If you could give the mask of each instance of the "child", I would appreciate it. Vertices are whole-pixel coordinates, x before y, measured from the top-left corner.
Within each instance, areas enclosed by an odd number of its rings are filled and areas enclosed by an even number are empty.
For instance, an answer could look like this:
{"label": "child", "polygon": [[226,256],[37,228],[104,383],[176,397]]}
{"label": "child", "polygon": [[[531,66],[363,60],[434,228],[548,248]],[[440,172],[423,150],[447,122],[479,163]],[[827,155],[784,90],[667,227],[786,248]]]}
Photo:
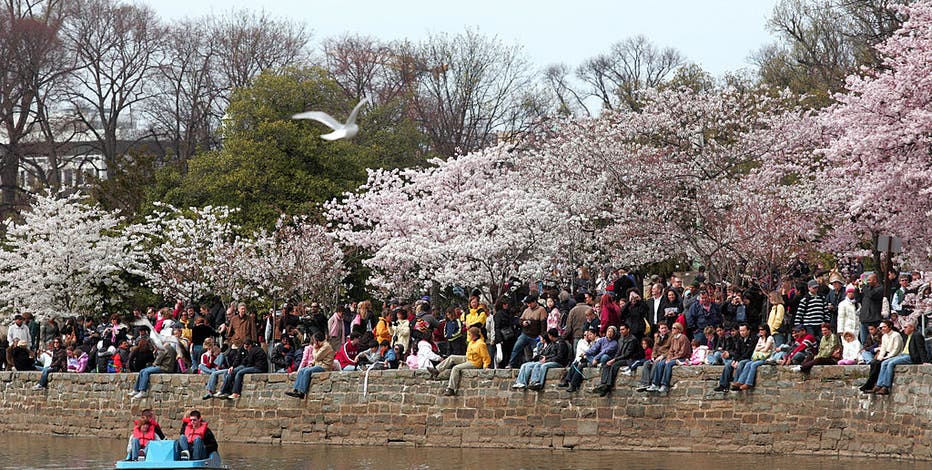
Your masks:
{"label": "child", "polygon": [[851,331],[845,331],[843,334],[842,348],[843,346],[842,359],[836,364],[841,365],[853,365],[858,364],[860,357],[861,344]]}
{"label": "child", "polygon": [[637,368],[647,362],[652,356],[653,339],[646,335],[641,341],[641,346],[644,353],[644,359],[640,359],[635,361],[628,367],[622,371],[623,374],[629,376],[633,376]]}
{"label": "child", "polygon": [[709,351],[709,347],[705,344],[701,344],[700,340],[695,339],[691,342],[692,348],[692,354],[688,362],[688,365],[704,365]]}

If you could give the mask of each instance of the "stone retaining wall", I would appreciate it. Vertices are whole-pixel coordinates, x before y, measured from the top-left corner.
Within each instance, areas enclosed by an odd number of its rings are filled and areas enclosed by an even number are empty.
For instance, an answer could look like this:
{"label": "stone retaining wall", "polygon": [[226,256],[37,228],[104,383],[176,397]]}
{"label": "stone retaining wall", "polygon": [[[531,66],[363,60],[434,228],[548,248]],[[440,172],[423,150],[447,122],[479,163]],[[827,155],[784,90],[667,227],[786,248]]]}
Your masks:
{"label": "stone retaining wall", "polygon": [[899,367],[891,396],[865,396],[857,391],[867,373],[867,366],[816,367],[808,377],[782,367],[764,366],[759,369],[758,386],[750,392],[713,393],[722,367],[677,367],[668,397],[634,392],[635,378],[619,376],[617,389],[605,399],[585,392],[591,380],[575,395],[554,387],[561,371],[552,371],[545,392],[512,391],[514,371],[466,371],[458,397],[441,397],[446,382],[428,380],[427,372],[406,370],[371,372],[367,395],[363,395],[363,372],[315,374],[308,400],[285,397],[294,380],[283,374],[247,375],[242,399],[235,401],[201,400],[206,377],[197,375],[153,375],[149,398],[133,402],[127,395],[137,374],[53,374],[48,391],[32,391],[39,373],[0,372],[0,424],[4,430],[26,433],[121,437],[128,435],[130,422],[142,408],[153,407],[167,433],[176,435],[181,414],[188,408],[200,409],[221,442],[288,443],[584,449],[706,451],[871,456],[932,460],[932,365]]}

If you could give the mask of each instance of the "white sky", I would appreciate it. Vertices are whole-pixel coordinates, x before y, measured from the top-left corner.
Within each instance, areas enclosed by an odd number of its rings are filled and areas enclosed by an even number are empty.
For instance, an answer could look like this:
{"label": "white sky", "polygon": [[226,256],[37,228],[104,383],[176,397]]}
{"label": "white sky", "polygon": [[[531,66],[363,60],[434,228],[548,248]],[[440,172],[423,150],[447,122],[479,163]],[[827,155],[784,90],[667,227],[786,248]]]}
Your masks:
{"label": "white sky", "polygon": [[626,37],[642,34],[658,46],[676,48],[690,60],[718,77],[725,72],[752,67],[747,58],[763,45],[773,41],[765,25],[777,0],[444,0],[359,0],[352,2],[312,0],[138,0],[153,7],[162,18],[171,19],[227,12],[234,8],[263,9],[273,16],[302,20],[313,30],[315,44],[324,38],[348,32],[365,34],[387,40],[402,39],[419,40],[433,32],[458,33],[469,27],[488,35],[496,35],[508,44],[520,43],[529,57],[539,69],[559,61],[575,67],[588,58],[608,50],[611,44]]}

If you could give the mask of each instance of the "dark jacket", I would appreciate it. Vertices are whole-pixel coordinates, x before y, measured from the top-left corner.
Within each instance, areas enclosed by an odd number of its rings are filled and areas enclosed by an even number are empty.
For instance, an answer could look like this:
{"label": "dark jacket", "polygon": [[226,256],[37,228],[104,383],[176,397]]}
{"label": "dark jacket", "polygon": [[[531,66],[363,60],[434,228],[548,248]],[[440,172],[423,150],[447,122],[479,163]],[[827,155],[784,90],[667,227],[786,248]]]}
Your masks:
{"label": "dark jacket", "polygon": [[559,339],[553,343],[552,355],[547,357],[547,362],[554,362],[558,363],[563,367],[567,366],[571,362],[573,355],[570,347],[568,343],[561,339]]}
{"label": "dark jacket", "polygon": [[883,288],[881,285],[875,286],[866,285],[862,290],[861,307],[859,318],[862,323],[879,323],[882,319],[882,314]]}
{"label": "dark jacket", "polygon": [[60,372],[67,371],[67,351],[61,347],[53,351],[52,357],[52,361],[49,365],[51,372]]}
{"label": "dark jacket", "polygon": [[930,362],[930,358],[925,347],[925,339],[922,333],[917,328],[912,335],[908,337],[904,336],[904,341],[908,341],[908,345],[910,360],[912,364],[922,364]]}
{"label": "dark jacket", "polygon": [[242,365],[246,367],[254,367],[260,370],[260,373],[266,373],[268,370],[268,357],[265,351],[260,346],[256,345],[249,348],[243,360]]}
{"label": "dark jacket", "polygon": [[642,359],[644,358],[644,352],[640,346],[640,342],[634,335],[629,333],[627,336],[621,336],[618,341],[618,349],[613,359],[617,362],[621,362],[624,364],[629,364],[635,360]]}
{"label": "dark jacket", "polygon": [[169,344],[164,350],[160,351],[152,365],[159,367],[164,371],[169,373],[174,372],[177,365],[176,363],[177,355],[175,348]]}
{"label": "dark jacket", "polygon": [[700,302],[697,301],[692,304],[686,316],[688,331],[701,331],[707,326],[717,327],[722,325],[723,321],[719,305],[715,303],[711,303],[708,311],[704,309]]}
{"label": "dark jacket", "polygon": [[645,319],[647,319],[649,313],[647,304],[643,301],[639,301],[634,303],[628,303],[622,313],[622,318],[626,325],[629,327],[631,334],[638,338],[643,337],[646,329]]}
{"label": "dark jacket", "polygon": [[750,359],[756,346],[759,337],[757,335],[749,334],[747,338],[744,338],[737,334],[733,339],[734,349],[729,350],[730,359],[738,361]]}

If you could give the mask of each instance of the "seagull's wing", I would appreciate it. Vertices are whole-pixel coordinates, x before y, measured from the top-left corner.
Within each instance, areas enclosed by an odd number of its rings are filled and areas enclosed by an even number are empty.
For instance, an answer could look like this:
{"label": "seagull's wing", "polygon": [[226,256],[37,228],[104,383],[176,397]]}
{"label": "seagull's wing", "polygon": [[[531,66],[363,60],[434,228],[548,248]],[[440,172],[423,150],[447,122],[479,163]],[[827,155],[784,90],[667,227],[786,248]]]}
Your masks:
{"label": "seagull's wing", "polygon": [[291,117],[294,119],[308,119],[320,122],[326,125],[332,129],[337,130],[343,127],[343,125],[337,121],[327,113],[316,111],[311,111],[295,114]]}
{"label": "seagull's wing", "polygon": [[360,108],[371,101],[367,95],[355,106],[348,118],[345,125],[350,125],[355,123],[356,117]]}

